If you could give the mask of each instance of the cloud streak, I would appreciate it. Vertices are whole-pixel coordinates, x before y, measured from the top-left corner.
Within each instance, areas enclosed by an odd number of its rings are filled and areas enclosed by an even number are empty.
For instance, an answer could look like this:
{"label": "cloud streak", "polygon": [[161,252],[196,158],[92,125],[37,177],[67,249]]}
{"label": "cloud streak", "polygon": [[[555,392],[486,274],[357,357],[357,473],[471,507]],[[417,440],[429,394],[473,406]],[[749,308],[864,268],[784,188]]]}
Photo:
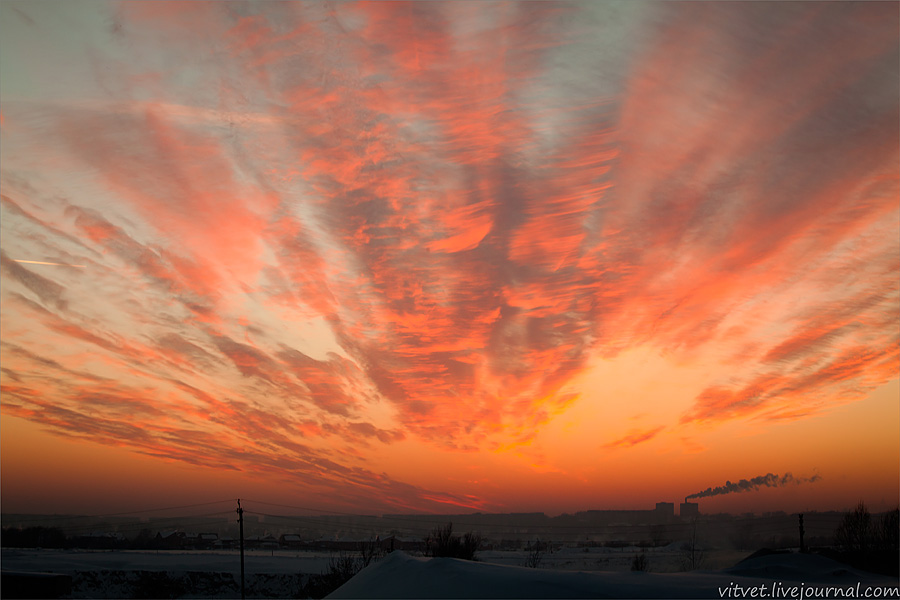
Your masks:
{"label": "cloud streak", "polygon": [[654,438],[666,428],[663,426],[659,426],[648,430],[633,430],[628,434],[614,441],[604,444],[604,448],[629,447],[652,440]]}

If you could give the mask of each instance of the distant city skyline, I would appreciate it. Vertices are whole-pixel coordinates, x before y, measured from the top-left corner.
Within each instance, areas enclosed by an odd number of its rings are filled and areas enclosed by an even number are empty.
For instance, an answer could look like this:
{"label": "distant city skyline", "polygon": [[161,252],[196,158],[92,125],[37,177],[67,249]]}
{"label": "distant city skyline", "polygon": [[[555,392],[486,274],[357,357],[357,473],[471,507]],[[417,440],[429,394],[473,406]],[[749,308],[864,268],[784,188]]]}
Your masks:
{"label": "distant city skyline", "polygon": [[352,513],[544,512],[549,515],[700,500],[702,512],[846,510],[862,499],[876,512],[897,506],[900,487],[900,4],[883,2],[229,2],[4,1],[0,3],[0,504],[4,513],[109,513],[238,497]]}

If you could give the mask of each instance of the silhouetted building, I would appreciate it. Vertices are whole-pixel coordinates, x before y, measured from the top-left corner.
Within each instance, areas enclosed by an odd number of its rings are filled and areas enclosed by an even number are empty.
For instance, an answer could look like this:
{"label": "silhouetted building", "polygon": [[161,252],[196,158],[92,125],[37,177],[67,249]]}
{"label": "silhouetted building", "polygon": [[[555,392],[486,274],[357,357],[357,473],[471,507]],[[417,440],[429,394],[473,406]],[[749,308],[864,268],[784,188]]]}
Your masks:
{"label": "silhouetted building", "polygon": [[215,543],[218,541],[219,537],[217,533],[208,532],[206,533],[201,533],[197,535],[194,543],[196,548],[201,549],[211,549],[215,547]]}
{"label": "silhouetted building", "polygon": [[186,536],[184,532],[175,530],[171,530],[169,531],[159,531],[155,537],[157,546],[170,549],[182,548]]}
{"label": "silhouetted building", "polygon": [[699,516],[699,503],[683,502],[680,506],[680,515],[682,518],[689,517]]}
{"label": "silhouetted building", "polygon": [[587,511],[581,511],[575,514],[580,523],[589,526],[599,526],[603,527],[613,525],[636,525],[656,522],[659,519],[657,513],[653,510],[589,510]]}
{"label": "silhouetted building", "polygon": [[303,545],[303,541],[300,535],[294,534],[282,534],[279,538],[279,543],[282,547],[295,549],[299,548]]}
{"label": "silhouetted building", "polygon": [[655,512],[661,517],[666,518],[670,518],[674,517],[674,509],[675,505],[671,502],[657,502],[656,505]]}

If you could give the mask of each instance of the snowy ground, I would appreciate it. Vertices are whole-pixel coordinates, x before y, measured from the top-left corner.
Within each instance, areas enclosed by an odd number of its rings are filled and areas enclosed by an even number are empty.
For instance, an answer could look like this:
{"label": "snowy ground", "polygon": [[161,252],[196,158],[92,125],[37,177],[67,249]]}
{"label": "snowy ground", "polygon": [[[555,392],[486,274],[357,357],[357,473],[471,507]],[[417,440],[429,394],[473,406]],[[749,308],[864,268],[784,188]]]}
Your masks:
{"label": "snowy ground", "polygon": [[[135,597],[158,598],[166,597],[187,598],[240,598],[240,557],[238,551],[111,551],[2,549],[2,571],[23,573],[46,572],[63,574],[72,576],[72,594],[63,597],[78,598],[126,598]],[[329,553],[317,553],[274,551],[246,551],[245,556],[245,575],[248,598],[298,598],[310,575],[323,573],[332,557]]]}
{"label": "snowy ground", "polygon": [[[635,547],[612,548],[606,547],[581,548],[573,547],[566,547],[553,552],[542,552],[539,556],[539,569],[574,571],[630,571],[633,559],[636,555],[645,554],[651,572],[677,572],[682,570],[683,553],[680,548],[683,543],[677,542],[664,547],[643,549]],[[478,553],[479,561],[508,566],[526,566],[530,557],[528,551],[482,551]],[[749,555],[750,551],[722,550],[712,550],[706,552],[703,559],[703,567],[711,569],[719,569],[729,567]]]}
{"label": "snowy ground", "polygon": [[[239,551],[131,551],[2,549],[3,570],[69,573],[107,570],[128,571],[213,572],[240,575]],[[554,552],[541,552],[538,565],[539,569],[571,571],[630,571],[633,558],[644,551],[636,547],[614,548],[595,547],[591,548],[563,548]],[[245,570],[247,574],[316,574],[324,572],[335,553],[327,551],[312,552],[279,550],[271,551],[254,550],[245,552]],[[678,543],[669,546],[645,550],[651,572],[676,572],[681,570],[682,555]],[[510,566],[526,566],[530,552],[521,551],[480,551],[477,558],[481,562]],[[727,568],[747,556],[749,552],[717,551],[706,553],[703,566],[712,569]]]}
{"label": "snowy ground", "polygon": [[[797,554],[768,556],[752,559],[730,569],[715,571],[697,571],[685,573],[605,572],[575,572],[478,563],[446,558],[418,558],[396,552],[365,569],[327,598],[349,598],[705,598],[735,597],[737,590],[761,590],[763,585],[774,596],[776,588],[788,596],[794,589],[800,598],[812,586],[831,586],[857,590],[857,582],[865,590],[870,586],[889,586],[887,595],[882,587],[880,597],[898,597],[897,580],[855,571],[823,557]],[[766,597],[758,592],[753,597]]]}
{"label": "snowy ground", "polygon": [[[328,597],[339,598],[611,598],[718,597],[732,585],[757,586],[825,585],[898,585],[897,580],[861,572],[819,556],[793,554],[769,555],[738,563],[748,554],[722,551],[707,553],[706,570],[676,574],[681,562],[678,545],[646,551],[652,573],[630,572],[631,561],[640,548],[567,548],[542,555],[538,568],[525,568],[530,553],[523,551],[480,551],[479,563],[439,558],[429,559],[395,552],[374,563]],[[213,598],[240,598],[240,561],[238,551],[85,551],[2,549],[2,571],[62,573],[73,576],[72,598],[111,598],[134,597],[135,589],[156,597]],[[292,598],[300,594],[309,576],[326,571],[332,552],[267,551],[247,551],[245,557],[248,597]],[[882,596],[900,598],[900,594]]]}
{"label": "snowy ground", "polygon": [[[240,562],[239,551],[115,551],[2,549],[2,570],[71,573],[78,571],[118,570],[125,571],[178,571],[231,573],[237,577],[240,573]],[[274,551],[245,551],[245,574],[275,574],[320,573],[327,567],[331,554],[325,553]]]}

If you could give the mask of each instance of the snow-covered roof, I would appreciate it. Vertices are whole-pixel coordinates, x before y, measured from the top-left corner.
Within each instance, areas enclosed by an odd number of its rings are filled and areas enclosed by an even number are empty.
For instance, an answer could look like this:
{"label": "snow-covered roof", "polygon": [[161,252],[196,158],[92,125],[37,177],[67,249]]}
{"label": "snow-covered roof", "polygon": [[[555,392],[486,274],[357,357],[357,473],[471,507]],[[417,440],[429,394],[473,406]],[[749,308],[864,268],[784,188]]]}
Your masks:
{"label": "snow-covered roof", "polygon": [[183,533],[176,530],[171,530],[169,531],[162,531],[158,532],[158,536],[162,538],[168,538],[172,536],[183,535],[185,535]]}
{"label": "snow-covered roof", "polygon": [[121,540],[125,539],[124,534],[117,532],[106,532],[94,531],[86,534],[82,534],[78,537],[87,538],[107,538]]}

